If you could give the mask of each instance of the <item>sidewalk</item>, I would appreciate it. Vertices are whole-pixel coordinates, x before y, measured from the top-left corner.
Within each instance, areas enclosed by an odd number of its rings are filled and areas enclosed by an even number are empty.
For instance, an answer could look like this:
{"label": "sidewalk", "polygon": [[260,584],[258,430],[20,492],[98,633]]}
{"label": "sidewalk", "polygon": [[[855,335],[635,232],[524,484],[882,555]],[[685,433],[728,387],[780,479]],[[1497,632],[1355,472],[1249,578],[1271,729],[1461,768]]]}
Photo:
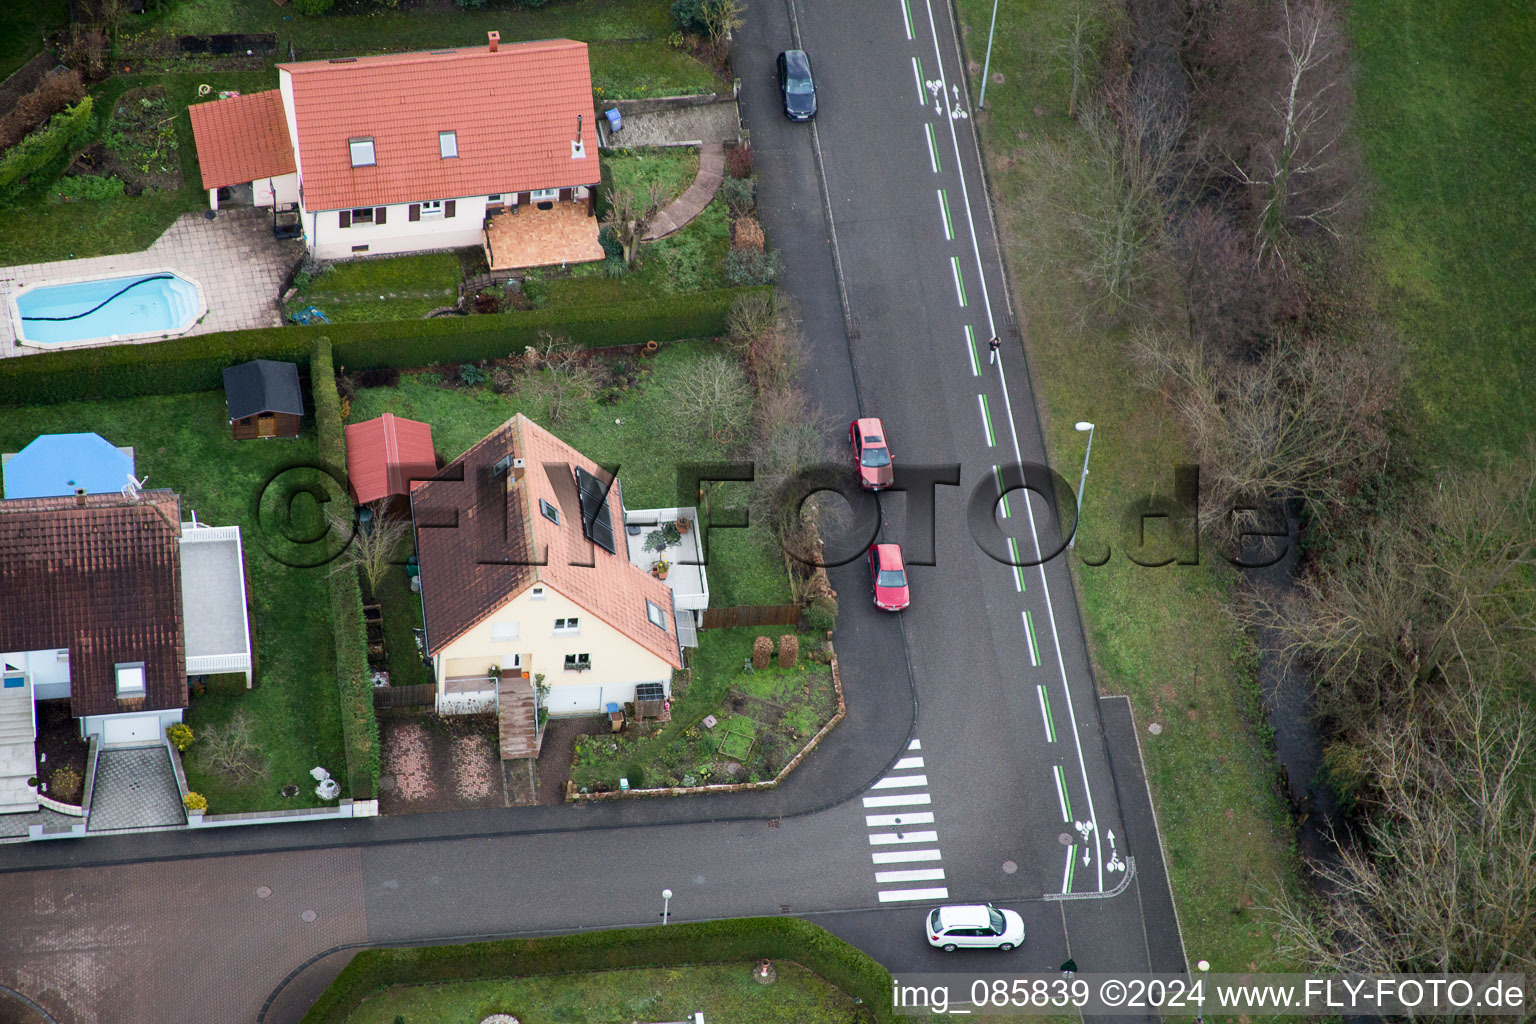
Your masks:
{"label": "sidewalk", "polygon": [[724,177],[724,146],[717,143],[703,145],[700,151],[699,167],[695,180],[679,198],[658,213],[650,228],[644,236],[642,241],[654,241],[678,231],[701,213],[713,198]]}

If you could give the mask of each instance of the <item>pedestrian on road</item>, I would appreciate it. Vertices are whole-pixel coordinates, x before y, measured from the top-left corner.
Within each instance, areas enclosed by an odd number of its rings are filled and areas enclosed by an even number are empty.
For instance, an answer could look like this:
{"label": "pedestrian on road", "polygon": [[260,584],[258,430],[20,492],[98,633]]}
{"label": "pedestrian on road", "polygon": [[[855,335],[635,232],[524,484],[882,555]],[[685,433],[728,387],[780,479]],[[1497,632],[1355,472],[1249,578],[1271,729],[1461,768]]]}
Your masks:
{"label": "pedestrian on road", "polygon": [[989,351],[989,365],[996,363],[1001,342],[999,337],[994,335],[988,343]]}

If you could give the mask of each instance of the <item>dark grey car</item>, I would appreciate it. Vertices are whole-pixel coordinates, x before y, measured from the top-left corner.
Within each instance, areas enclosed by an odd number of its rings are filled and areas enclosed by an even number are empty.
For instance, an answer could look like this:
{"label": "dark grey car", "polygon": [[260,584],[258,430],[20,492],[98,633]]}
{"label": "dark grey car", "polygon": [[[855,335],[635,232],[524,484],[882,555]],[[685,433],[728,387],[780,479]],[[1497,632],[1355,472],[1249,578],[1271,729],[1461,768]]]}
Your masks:
{"label": "dark grey car", "polygon": [[817,110],[816,98],[810,63],[805,51],[789,50],[779,53],[777,60],[777,73],[785,116],[794,121],[806,121],[814,117]]}

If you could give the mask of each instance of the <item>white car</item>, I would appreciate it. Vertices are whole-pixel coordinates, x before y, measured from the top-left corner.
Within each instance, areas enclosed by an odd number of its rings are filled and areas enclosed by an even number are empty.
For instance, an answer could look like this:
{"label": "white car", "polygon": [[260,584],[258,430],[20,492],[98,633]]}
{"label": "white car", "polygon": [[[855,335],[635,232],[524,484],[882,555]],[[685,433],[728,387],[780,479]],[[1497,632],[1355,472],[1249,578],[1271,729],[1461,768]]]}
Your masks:
{"label": "white car", "polygon": [[990,904],[949,906],[934,908],[927,917],[927,935],[929,943],[948,952],[961,948],[993,948],[1005,951],[1013,949],[1024,942],[1025,928],[1021,915],[1011,910],[997,908]]}

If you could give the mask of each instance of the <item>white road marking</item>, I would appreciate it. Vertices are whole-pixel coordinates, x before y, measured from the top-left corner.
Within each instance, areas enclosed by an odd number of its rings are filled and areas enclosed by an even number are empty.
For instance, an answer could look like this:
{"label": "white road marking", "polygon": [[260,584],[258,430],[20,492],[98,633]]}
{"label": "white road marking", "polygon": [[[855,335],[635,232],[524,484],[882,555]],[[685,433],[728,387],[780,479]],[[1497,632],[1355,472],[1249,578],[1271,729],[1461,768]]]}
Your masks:
{"label": "white road marking", "polygon": [[890,776],[879,780],[870,788],[874,789],[886,789],[927,787],[927,775],[912,775],[910,776]]}
{"label": "white road marking", "polygon": [[1043,685],[1037,685],[1037,690],[1042,716],[1042,722],[1046,737],[1047,742],[1054,742],[1054,738],[1051,733],[1050,722],[1050,716],[1046,704],[1045,691]]}
{"label": "white road marking", "polygon": [[979,376],[979,364],[975,344],[974,331],[972,326],[967,324],[965,328],[966,338],[966,347],[973,376]]}
{"label": "white road marking", "polygon": [[941,853],[938,849],[927,849],[923,850],[907,850],[883,852],[876,852],[872,854],[873,863],[880,864],[911,862],[936,861],[943,859]]}
{"label": "white road marking", "polygon": [[957,293],[957,301],[961,307],[967,306],[967,302],[961,276],[961,272],[958,261],[958,257],[951,256],[951,261],[952,271]]}
{"label": "white road marking", "polygon": [[924,762],[922,757],[911,757],[900,759],[893,767],[892,771],[898,771],[921,768],[924,767]]}
{"label": "white road marking", "polygon": [[889,845],[907,843],[922,843],[937,842],[937,831],[919,831],[917,832],[887,833],[870,834],[869,839],[871,845]]}
{"label": "white road marking", "polygon": [[924,91],[918,59],[915,55],[913,58],[913,68],[920,105],[926,106],[927,99]]}
{"label": "white road marking", "polygon": [[948,890],[944,886],[934,888],[908,889],[881,891],[878,895],[880,902],[914,901],[927,900],[943,900],[948,898]]}
{"label": "white road marking", "polygon": [[909,742],[907,750],[921,750],[921,743],[919,739],[914,739]]}
{"label": "white road marking", "polygon": [[1053,770],[1052,775],[1055,782],[1061,814],[1064,821],[1070,821],[1070,816],[1067,810],[1065,795],[1062,785],[1062,774],[1058,768]]}
{"label": "white road marking", "polygon": [[913,869],[876,872],[876,884],[943,880],[945,876],[943,868]]}
{"label": "white road marking", "polygon": [[931,797],[927,794],[896,794],[898,795],[869,796],[863,797],[863,806],[867,808],[876,807],[890,807],[932,804]]}
{"label": "white road marking", "polygon": [[[1080,737],[1070,685],[1065,668],[1064,657],[1049,590],[1031,503],[1026,498],[1025,502],[1036,551],[1036,560],[1046,604],[1059,673],[1067,703],[1067,711],[1079,763],[1079,773],[1084,790],[1090,819],[1097,820]],[[970,200],[966,172],[961,158],[954,111],[948,121],[971,241],[980,280],[982,301],[986,309],[990,335],[997,335],[980,247]],[[998,359],[997,366],[1017,462],[1023,464],[1023,460],[1002,361]],[[936,61],[935,75],[942,81],[944,62],[933,7],[933,0],[924,0],[927,12]],[[1096,856],[1098,876],[1097,890],[1104,891],[1103,865],[1104,857]],[[941,90],[945,110],[951,105],[949,91]],[[1094,835],[1095,853],[1101,853],[1097,830]]]}
{"label": "white road marking", "polygon": [[866,826],[871,828],[892,826],[897,827],[916,824],[934,824],[934,814],[930,811],[913,811],[894,814],[866,815]]}
{"label": "white road marking", "polygon": [[939,167],[936,148],[932,129],[930,124],[924,123],[925,135],[930,156],[931,168],[934,173],[938,173]]}
{"label": "white road marking", "polygon": [[1072,877],[1076,844],[1067,846],[1061,893],[1068,892]]}

